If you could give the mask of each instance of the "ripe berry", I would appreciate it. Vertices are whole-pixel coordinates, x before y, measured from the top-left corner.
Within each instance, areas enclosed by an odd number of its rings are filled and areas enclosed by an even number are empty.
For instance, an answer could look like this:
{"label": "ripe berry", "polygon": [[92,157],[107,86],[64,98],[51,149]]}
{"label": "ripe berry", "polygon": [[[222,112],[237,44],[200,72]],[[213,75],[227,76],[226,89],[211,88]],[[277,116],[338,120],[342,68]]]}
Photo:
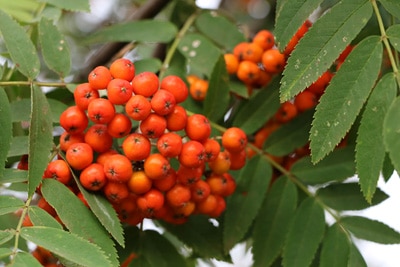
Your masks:
{"label": "ripe berry", "polygon": [[146,159],[144,163],[144,171],[149,178],[155,180],[161,179],[165,178],[168,174],[171,167],[169,161],[165,157],[158,153],[154,153],[149,156]]}
{"label": "ripe berry", "polygon": [[133,89],[129,81],[123,79],[115,78],[108,83],[107,89],[107,93],[108,99],[112,104],[117,105],[122,105],[126,103],[131,98],[133,91]]}
{"label": "ripe berry", "polygon": [[192,168],[200,167],[205,161],[205,150],[203,145],[199,142],[194,140],[190,140],[183,144],[182,148],[181,153],[179,156],[179,162],[183,165],[187,167]]}
{"label": "ripe berry", "polygon": [[139,133],[132,133],[126,137],[122,144],[122,148],[124,153],[129,160],[134,161],[140,161],[144,160],[150,155],[151,149],[151,145],[150,140],[146,137]]}
{"label": "ripe berry", "polygon": [[146,119],[147,117],[151,112],[151,105],[148,99],[145,97],[141,95],[133,95],[128,101],[125,106],[125,110],[127,115],[134,120],[139,121]]}
{"label": "ripe berry", "polygon": [[93,150],[90,145],[89,145],[85,143],[74,143],[76,144],[71,144],[66,152],[66,159],[69,164],[73,169],[78,170],[82,170],[91,164],[93,160]]}
{"label": "ripe berry", "polygon": [[132,81],[133,92],[138,95],[143,95],[141,96],[149,97],[153,95],[159,88],[159,80],[156,74],[155,74],[151,72],[142,72],[134,77]]}
{"label": "ripe berry", "polygon": [[60,116],[60,124],[65,130],[66,131],[71,134],[76,134],[83,133],[88,125],[88,118],[85,113],[85,112],[81,110],[78,106],[71,106],[64,110]]}
{"label": "ripe berry", "polygon": [[99,92],[91,87],[89,83],[84,83],[77,85],[77,86],[74,91],[74,99],[75,103],[79,108],[83,110],[87,110],[88,105],[90,101],[94,99],[99,98]]}
{"label": "ripe berry", "polygon": [[134,65],[129,59],[125,58],[119,58],[112,62],[110,66],[110,72],[112,76],[115,80],[115,78],[123,79],[130,82],[134,78],[135,74],[135,67]]}
{"label": "ripe berry", "polygon": [[247,140],[247,136],[242,129],[241,129],[237,127],[233,127],[229,128],[223,133],[222,138],[222,146],[227,150],[231,152],[238,152],[245,149],[246,146],[248,141]]}
{"label": "ripe berry", "polygon": [[121,183],[124,183],[128,181],[131,177],[133,173],[132,165],[130,160],[125,156],[120,154],[116,154],[108,157],[107,161],[104,164],[104,170],[105,174],[109,181]]}
{"label": "ripe berry", "polygon": [[88,116],[91,121],[95,123],[102,124],[106,124],[110,122],[113,118],[115,114],[115,108],[113,104],[107,99],[102,98],[98,98],[91,101],[88,106]]}
{"label": "ripe berry", "polygon": [[188,88],[186,84],[179,76],[173,75],[168,75],[161,80],[160,89],[163,89],[173,94],[174,97],[176,101],[176,103],[180,103],[184,101],[185,101],[188,96],[189,92]]}
{"label": "ripe berry", "polygon": [[108,84],[112,79],[112,76],[108,68],[104,66],[98,66],[91,71],[88,76],[88,81],[91,87],[96,90],[106,89]]}
{"label": "ripe berry", "polygon": [[201,114],[194,114],[190,116],[189,116],[186,124],[185,131],[187,135],[191,140],[202,141],[208,139],[211,133],[211,126],[209,121],[206,116],[205,116]]}
{"label": "ripe berry", "polygon": [[164,116],[172,112],[173,109],[176,104],[176,102],[175,98],[173,94],[166,90],[160,89],[153,96],[150,103],[152,108],[155,113],[159,115]]}
{"label": "ripe berry", "polygon": [[102,165],[98,163],[92,163],[81,172],[79,178],[81,184],[85,189],[93,191],[97,191],[103,188],[107,181],[104,171],[103,165]]}

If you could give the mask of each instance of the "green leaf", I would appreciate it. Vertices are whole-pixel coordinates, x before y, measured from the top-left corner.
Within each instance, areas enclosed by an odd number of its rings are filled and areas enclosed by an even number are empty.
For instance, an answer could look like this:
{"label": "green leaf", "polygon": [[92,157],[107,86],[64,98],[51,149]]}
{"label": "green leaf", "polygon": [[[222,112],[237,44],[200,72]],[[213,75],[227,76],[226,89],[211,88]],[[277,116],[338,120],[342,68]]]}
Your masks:
{"label": "green leaf", "polygon": [[381,222],[367,218],[359,216],[346,216],[341,219],[340,223],[353,234],[358,238],[382,244],[400,244],[400,233],[395,230],[387,225]]}
{"label": "green leaf", "polygon": [[[258,212],[265,197],[272,175],[272,169],[270,165],[266,163],[264,158],[260,156],[257,156],[250,159],[246,164],[244,168],[240,171],[235,192],[229,199],[227,202],[227,208],[224,216],[223,233],[224,248],[227,253],[235,244],[240,242],[247,232]],[[239,214],[246,214],[246,216],[236,216]]]}
{"label": "green leaf", "polygon": [[379,0],[385,9],[391,14],[397,18],[400,19],[400,5],[399,1],[395,0]]}
{"label": "green leaf", "polygon": [[21,251],[16,254],[13,263],[9,266],[16,267],[40,267],[42,266],[36,258],[30,253],[24,252],[25,251]]}
{"label": "green leaf", "polygon": [[42,2],[50,4],[55,6],[59,8],[71,11],[79,11],[88,12],[90,11],[90,7],[89,0],[71,0],[67,1],[49,0],[39,0],[37,1]]}
{"label": "green leaf", "polygon": [[397,97],[391,104],[384,119],[383,124],[383,139],[386,150],[389,154],[391,160],[396,170],[399,171],[400,169],[400,154],[396,152],[398,152],[400,148],[400,126],[398,122],[400,111],[400,97]]}
{"label": "green leaf", "polygon": [[382,175],[385,181],[388,181],[392,176],[394,171],[394,167],[390,159],[390,158],[387,153],[386,153],[382,169]]}
{"label": "green leaf", "polygon": [[12,121],[14,122],[29,121],[30,117],[31,107],[31,100],[28,98],[24,98],[17,100],[10,103],[11,112],[12,116]]}
{"label": "green leaf", "polygon": [[86,43],[95,43],[118,42],[157,42],[166,43],[170,41],[175,37],[177,33],[177,29],[175,25],[167,21],[157,20],[141,20],[139,21],[133,21],[117,24],[107,27],[103,28],[88,36],[84,41]]}
{"label": "green leaf", "polygon": [[179,51],[185,56],[190,67],[194,70],[206,75],[207,77],[211,77],[212,72],[222,53],[220,49],[215,45],[207,38],[200,34],[196,33],[189,33],[184,36],[178,46]]}
{"label": "green leaf", "polygon": [[325,267],[327,266],[332,267],[353,266],[355,265],[347,265],[349,257],[350,251],[350,241],[348,237],[346,232],[336,223],[329,227],[323,240],[320,261],[320,265],[318,266]]}
{"label": "green leaf", "polygon": [[59,119],[63,111],[68,108],[68,107],[69,106],[62,102],[51,98],[47,98],[50,108],[52,112],[52,119],[53,123],[59,123]]}
{"label": "green leaf", "polygon": [[12,134],[11,110],[7,95],[3,88],[0,87],[0,130],[1,128],[0,135],[0,142],[1,146],[0,151],[0,160],[1,164],[0,167],[0,177],[3,177],[4,170],[7,157],[9,150],[11,146]]}
{"label": "green leaf", "polygon": [[[360,183],[361,189],[367,201],[370,203],[375,192],[377,184],[383,164],[386,153],[385,152],[385,147],[383,144],[383,119],[391,103],[396,96],[397,87],[393,73],[388,73],[381,79],[372,92],[367,103],[363,113],[360,126],[358,130],[358,134],[356,148],[356,167]],[[374,154],[374,157],[369,156]]]}
{"label": "green leaf", "polygon": [[321,206],[317,203],[315,199],[310,197],[302,201],[295,214],[287,234],[285,245],[283,249],[283,266],[309,266],[314,258],[324,234],[325,228],[325,220],[324,211]]}
{"label": "green leaf", "polygon": [[19,156],[30,153],[29,152],[29,137],[27,136],[16,136],[12,138],[11,146],[7,156],[9,157],[18,156]]}
{"label": "green leaf", "polygon": [[54,71],[63,78],[69,74],[71,67],[71,60],[69,47],[67,42],[65,38],[56,26],[55,26],[53,21],[44,17],[40,20],[38,29],[39,31],[39,38],[43,55],[44,60],[49,68]]}
{"label": "green leaf", "polygon": [[350,54],[332,79],[321,98],[319,103],[316,108],[315,117],[310,134],[310,145],[312,156],[312,161],[316,163],[330,153],[342,139],[351,127],[368,97],[372,88],[375,83],[380,71],[380,63],[382,60],[382,47],[381,38],[377,36],[370,36],[359,43]]}
{"label": "green leaf", "polygon": [[95,267],[102,266],[118,266],[112,264],[102,250],[97,245],[74,234],[56,228],[39,226],[34,226],[30,227],[21,228],[21,236],[25,239],[34,243],[76,264],[83,266],[91,266]]}
{"label": "green leaf", "polygon": [[42,226],[51,227],[55,228],[62,229],[61,225],[56,219],[43,209],[36,206],[30,206],[28,210],[29,217],[34,226]]}
{"label": "green leaf", "polygon": [[0,215],[4,215],[5,214],[14,212],[23,207],[24,207],[25,204],[24,203],[21,199],[14,196],[8,195],[1,195],[0,198]]}
{"label": "green leaf", "polygon": [[325,231],[325,220],[324,211],[320,205],[316,202],[314,198],[307,198],[302,201],[295,214],[288,231],[285,245],[283,248],[283,266],[308,266],[314,258]]}
{"label": "green leaf", "polygon": [[400,24],[396,24],[391,26],[387,29],[386,33],[391,45],[398,51],[400,51]]}
{"label": "green leaf", "polygon": [[226,70],[226,65],[223,56],[220,56],[211,74],[209,81],[209,85],[204,103],[204,114],[212,121],[218,121],[222,119],[226,113],[229,103],[230,98],[229,89],[229,77]]}
{"label": "green leaf", "polygon": [[[239,30],[235,23],[229,20],[225,17],[215,11],[207,11],[203,13],[196,19],[195,24],[198,30],[208,37],[213,41],[223,48],[228,51],[232,51],[233,49],[238,43],[246,41],[245,37]],[[218,24],[218,27],[214,26]]]}
{"label": "green leaf", "polygon": [[283,156],[287,155],[292,152],[297,148],[304,146],[308,141],[309,133],[314,112],[314,110],[310,109],[297,116],[289,122],[284,124],[275,131],[271,133],[267,139],[264,144],[264,149],[270,154],[277,156]]}
{"label": "green leaf", "polygon": [[204,258],[214,258],[222,260],[224,256],[222,244],[222,235],[220,229],[212,224],[207,217],[198,215],[194,215],[189,217],[188,221],[183,224],[177,225],[169,224],[161,222],[161,225],[169,232],[178,238],[182,242],[192,248],[194,252]]}
{"label": "green leaf", "polygon": [[272,186],[261,208],[254,224],[253,237],[254,242],[253,243],[252,252],[254,256],[254,266],[270,266],[272,263],[278,256],[283,247],[288,229],[296,208],[297,202],[297,193],[296,186],[286,177],[280,177]]}
{"label": "green leaf", "polygon": [[310,185],[321,184],[333,181],[341,181],[349,177],[353,176],[355,172],[354,153],[353,149],[351,147],[347,148],[341,149],[336,150],[329,155],[324,159],[318,163],[314,165],[311,161],[310,157],[304,157],[300,159],[294,163],[291,169],[292,173],[305,183]]}
{"label": "green leaf", "polygon": [[281,103],[290,99],[310,85],[328,69],[344,49],[356,36],[365,25],[369,19],[372,13],[372,7],[368,0],[355,0],[353,1],[341,1],[315,22],[298,44],[288,60],[286,68],[285,68],[280,90],[281,94]]}
{"label": "green leaf", "polygon": [[350,249],[350,253],[347,266],[350,266],[367,267],[367,265],[365,261],[358,248],[353,244],[351,244]]}
{"label": "green leaf", "polygon": [[[57,214],[68,230],[75,234],[98,245],[106,254],[113,266],[117,266],[118,262],[114,245],[109,235],[91,211],[77,198],[75,194],[64,185],[53,179],[44,179],[42,183],[41,191],[44,197],[52,207],[56,210]],[[66,259],[71,260],[70,258],[66,257]]]}
{"label": "green leaf", "polygon": [[51,149],[53,144],[52,139],[53,139],[52,132],[52,122],[50,106],[44,94],[38,86],[32,86],[31,93],[31,119],[29,131],[29,154],[28,163],[29,167],[28,174],[28,193],[30,197],[33,194],[40,183],[42,179],[43,173],[47,166]]}
{"label": "green leaf", "polygon": [[159,71],[162,65],[162,62],[157,58],[145,58],[147,59],[142,59],[134,62],[135,68],[135,73],[138,74],[145,71],[148,71],[156,73]]}
{"label": "green leaf", "polygon": [[359,187],[358,183],[338,183],[336,184],[332,184],[325,187],[321,188],[317,191],[316,195],[323,203],[332,208],[336,210],[360,210],[365,209],[378,204],[387,199],[388,195],[379,189],[378,188],[374,197],[370,204],[364,199]]}
{"label": "green leaf", "polygon": [[7,14],[0,10],[0,30],[7,49],[10,54],[12,60],[15,64],[18,70],[25,76],[32,80],[38,76],[40,69],[40,63],[38,55],[35,47],[31,40],[27,34],[24,28],[20,25]]}
{"label": "green leaf", "polygon": [[146,230],[140,234],[136,242],[138,242],[139,249],[138,253],[138,257],[132,261],[132,266],[167,267],[172,265],[178,267],[187,267],[186,263],[182,255],[178,253],[177,249],[161,234],[154,230]]}
{"label": "green leaf", "polygon": [[6,13],[7,13],[16,19],[17,21],[30,22],[34,19],[35,15],[35,11],[40,7],[40,3],[37,2],[33,0],[24,0],[14,1],[4,0],[0,0],[0,5],[2,10]]}
{"label": "green leaf", "polygon": [[89,206],[91,210],[96,217],[103,226],[122,247],[124,247],[124,235],[121,223],[115,210],[111,203],[103,196],[96,194],[91,193],[86,190],[81,184],[78,177],[73,173],[73,177],[80,191],[83,195]]}
{"label": "green leaf", "polygon": [[276,15],[275,22],[275,26],[274,33],[277,41],[277,45],[282,52],[300,27],[309,17],[312,12],[318,8],[319,4],[324,0],[296,0],[294,1],[290,1],[290,5],[287,4],[282,6],[284,8],[280,8]]}
{"label": "green leaf", "polygon": [[0,248],[0,259],[2,259],[11,255],[14,252],[9,248]]}
{"label": "green leaf", "polygon": [[278,85],[279,87],[279,80],[275,79],[268,88],[260,90],[251,96],[249,100],[245,102],[238,112],[234,118],[233,123],[234,126],[239,127],[248,134],[252,134],[265,124],[276,112],[280,106]]}
{"label": "green leaf", "polygon": [[22,170],[11,168],[6,168],[3,173],[3,176],[0,176],[0,184],[11,183],[17,183],[26,182],[27,180],[27,174],[28,172],[24,170]]}
{"label": "green leaf", "polygon": [[15,234],[15,230],[13,229],[8,229],[4,230],[0,230],[0,245],[5,243],[13,238]]}

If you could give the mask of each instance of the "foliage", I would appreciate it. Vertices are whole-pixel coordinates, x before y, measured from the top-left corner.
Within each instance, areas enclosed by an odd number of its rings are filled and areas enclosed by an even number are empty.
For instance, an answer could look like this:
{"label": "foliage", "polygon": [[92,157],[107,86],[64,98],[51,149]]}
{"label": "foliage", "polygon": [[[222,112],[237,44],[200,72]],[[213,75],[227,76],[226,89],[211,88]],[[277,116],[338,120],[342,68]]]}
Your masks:
{"label": "foliage", "polygon": [[[276,2],[274,32],[276,48],[286,56],[284,71],[270,74],[270,80],[261,86],[244,82],[234,74],[227,72],[224,55],[233,52],[239,43],[251,41],[255,33],[248,35],[239,29],[234,16],[223,10],[207,10],[196,7],[193,1],[175,0],[160,8],[152,18],[118,22],[74,40],[62,22],[70,14],[89,11],[89,0],[74,1],[24,0],[22,5],[8,1],[0,1],[0,31],[3,62],[0,69],[0,262],[12,266],[40,266],[39,250],[49,252],[59,264],[69,266],[194,266],[199,259],[207,261],[213,259],[230,262],[230,251],[236,244],[244,242],[251,248],[254,266],[367,266],[354,241],[354,237],[383,244],[400,244],[400,234],[381,222],[362,217],[346,215],[343,211],[367,209],[386,200],[388,196],[376,186],[381,174],[388,180],[392,173],[400,171],[399,100],[399,34],[400,6],[397,0],[374,1],[360,0],[329,1],[307,0],[281,0]],[[136,74],[146,71],[156,72],[160,78],[172,74],[180,76],[190,88],[190,75],[209,81],[207,95],[202,102],[189,97],[183,104],[188,113],[203,113],[211,122],[213,136],[218,140],[228,127],[240,127],[248,136],[246,165],[239,171],[231,170],[237,186],[235,192],[227,198],[225,212],[214,219],[197,213],[182,224],[154,220],[161,232],[143,228],[143,223],[136,225],[122,222],[113,205],[101,194],[90,192],[81,186],[76,169],[73,174],[74,190],[83,194],[89,206],[83,203],[72,190],[56,180],[42,178],[47,165],[56,158],[65,156],[60,149],[60,114],[74,102],[73,93],[77,84],[85,82],[88,72],[73,61],[75,50],[86,48],[96,51],[98,45],[126,44],[124,49],[103,60],[108,67],[114,57],[130,57],[136,66]],[[314,86],[326,72],[333,74],[312,108],[300,111],[293,119],[278,122],[277,117],[284,103],[296,103],[296,97]],[[299,39],[293,51],[287,52],[287,47],[308,19],[313,23]],[[45,198],[57,215],[51,215],[37,206],[40,197]],[[32,251],[27,246],[27,240],[39,247]],[[326,213],[335,220],[328,224]],[[27,215],[33,225],[26,224]],[[21,168],[24,162],[29,168]]]}

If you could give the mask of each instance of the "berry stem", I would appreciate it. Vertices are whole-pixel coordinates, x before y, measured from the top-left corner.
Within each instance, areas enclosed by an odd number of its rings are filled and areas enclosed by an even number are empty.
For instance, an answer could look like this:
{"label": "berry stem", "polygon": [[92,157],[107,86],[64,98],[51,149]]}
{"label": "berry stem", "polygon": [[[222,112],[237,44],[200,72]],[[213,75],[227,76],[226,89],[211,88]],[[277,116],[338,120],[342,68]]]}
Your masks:
{"label": "berry stem", "polygon": [[179,44],[183,37],[190,28],[199,14],[199,12],[195,12],[187,19],[175,38],[168,51],[165,58],[160,70],[159,76],[160,80],[162,79],[165,74],[165,73],[168,68],[174,54]]}
{"label": "berry stem", "polygon": [[397,83],[400,87],[400,75],[393,52],[389,43],[382,17],[380,13],[379,8],[376,2],[376,0],[371,0],[371,3],[373,7],[378,23],[381,34],[381,38],[385,46],[393,71],[397,81]]}
{"label": "berry stem", "polygon": [[61,82],[48,82],[30,81],[0,81],[0,86],[26,86],[35,85],[45,87],[66,87],[67,83]]}

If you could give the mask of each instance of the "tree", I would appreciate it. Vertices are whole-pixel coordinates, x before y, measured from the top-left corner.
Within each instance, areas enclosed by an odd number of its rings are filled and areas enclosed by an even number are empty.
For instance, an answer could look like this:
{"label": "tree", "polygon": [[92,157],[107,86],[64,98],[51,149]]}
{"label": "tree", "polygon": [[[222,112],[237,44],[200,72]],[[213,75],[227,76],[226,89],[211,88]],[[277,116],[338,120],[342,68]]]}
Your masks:
{"label": "tree", "polygon": [[[84,34],[75,33],[69,28],[76,14],[89,11],[89,1],[44,1],[24,0],[15,5],[10,2],[1,4],[0,25],[3,62],[0,69],[0,161],[5,163],[0,167],[0,261],[11,266],[37,266],[54,263],[72,266],[195,266],[198,259],[230,261],[230,250],[239,243],[245,242],[251,249],[255,266],[367,266],[354,241],[354,237],[384,244],[400,244],[400,234],[382,222],[359,216],[348,216],[343,211],[362,210],[385,201],[388,197],[376,184],[381,176],[387,181],[400,169],[399,146],[399,34],[400,4],[396,0],[292,1],[281,0],[273,4],[273,24],[265,19],[263,26],[254,26],[251,19],[244,22],[251,26],[249,33],[238,26],[239,16],[227,9],[209,10],[198,8],[193,1],[166,1],[154,0],[136,3],[134,15]],[[143,220],[152,220],[162,232],[143,228]],[[90,55],[83,67],[81,50]],[[327,213],[333,218],[333,223],[327,222]],[[35,244],[34,248],[28,248],[28,242]]]}

